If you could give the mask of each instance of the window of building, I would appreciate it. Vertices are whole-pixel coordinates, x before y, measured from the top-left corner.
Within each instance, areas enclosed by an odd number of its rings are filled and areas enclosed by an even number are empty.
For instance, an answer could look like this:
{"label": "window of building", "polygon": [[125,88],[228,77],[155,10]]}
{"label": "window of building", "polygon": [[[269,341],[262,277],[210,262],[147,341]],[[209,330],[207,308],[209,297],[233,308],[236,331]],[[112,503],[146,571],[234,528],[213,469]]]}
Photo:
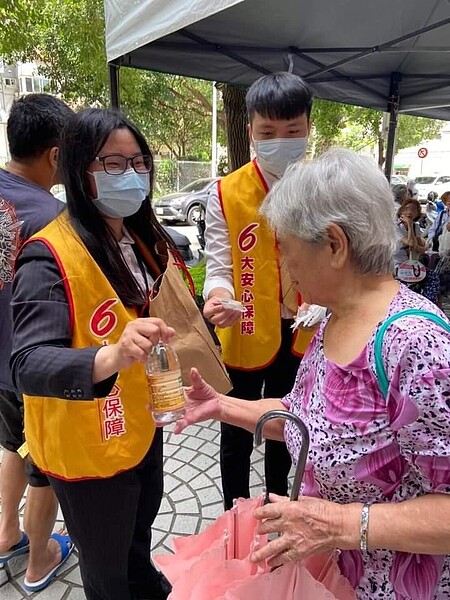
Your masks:
{"label": "window of building", "polygon": [[45,92],[49,91],[49,87],[50,83],[49,80],[43,77],[37,76],[34,77],[22,76],[19,80],[20,93],[24,94],[27,93],[36,93]]}

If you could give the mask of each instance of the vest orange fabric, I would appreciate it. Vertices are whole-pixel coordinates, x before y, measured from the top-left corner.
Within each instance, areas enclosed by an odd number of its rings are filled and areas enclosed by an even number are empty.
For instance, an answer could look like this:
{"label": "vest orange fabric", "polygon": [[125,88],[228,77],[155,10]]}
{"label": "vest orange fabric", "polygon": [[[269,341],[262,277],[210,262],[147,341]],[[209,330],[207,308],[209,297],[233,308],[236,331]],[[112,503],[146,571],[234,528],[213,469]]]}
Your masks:
{"label": "vest orange fabric", "polygon": [[[109,477],[136,466],[143,459],[153,440],[156,425],[145,407],[148,401],[145,371],[142,364],[136,364],[120,372],[112,391],[106,398],[96,398],[85,400],[24,396],[25,414],[25,434],[31,457],[41,470],[56,477],[68,480]],[[66,218],[61,216],[28,241],[43,241],[52,252],[61,272],[69,305],[72,330],[72,348],[79,348],[117,343],[126,324],[136,318],[136,312],[122,304],[116,293]]]}
{"label": "vest orange fabric", "polygon": [[[247,370],[260,369],[272,362],[279,350],[281,342],[281,308],[282,304],[279,254],[275,237],[265,221],[259,214],[259,208],[268,191],[264,180],[255,162],[252,161],[218,182],[219,195],[224,216],[228,226],[232,255],[235,297],[244,304],[246,311],[232,327],[215,329],[221,342],[224,362],[229,367]],[[294,338],[293,352],[299,355],[303,354],[312,336],[312,333],[300,332]]]}

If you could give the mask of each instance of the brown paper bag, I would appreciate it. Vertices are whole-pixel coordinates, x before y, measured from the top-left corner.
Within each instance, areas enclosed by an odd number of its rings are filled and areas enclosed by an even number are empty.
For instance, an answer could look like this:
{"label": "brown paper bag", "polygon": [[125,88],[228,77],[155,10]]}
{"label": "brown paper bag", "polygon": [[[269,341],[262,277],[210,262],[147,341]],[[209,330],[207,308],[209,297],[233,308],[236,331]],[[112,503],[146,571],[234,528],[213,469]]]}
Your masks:
{"label": "brown paper bag", "polygon": [[176,335],[171,344],[177,353],[179,358],[184,385],[191,386],[190,369],[196,367],[204,379],[219,393],[227,393],[232,387],[231,383],[220,355],[220,351],[215,344],[199,310],[183,279],[182,273],[170,250],[166,269],[160,277],[158,294],[150,300],[149,312],[151,317],[159,317],[176,330]]}

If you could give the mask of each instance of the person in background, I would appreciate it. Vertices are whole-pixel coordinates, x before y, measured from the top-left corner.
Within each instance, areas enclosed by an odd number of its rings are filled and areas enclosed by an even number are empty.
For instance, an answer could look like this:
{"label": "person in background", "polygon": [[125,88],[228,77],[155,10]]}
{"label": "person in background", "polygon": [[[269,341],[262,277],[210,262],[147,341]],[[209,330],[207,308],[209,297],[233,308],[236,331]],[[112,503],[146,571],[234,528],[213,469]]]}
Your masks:
{"label": "person in background", "polygon": [[[278,397],[291,389],[304,346],[293,347],[292,325],[299,303],[285,268],[280,262],[276,239],[259,215],[259,209],[268,191],[283,174],[289,164],[301,160],[306,152],[309,132],[312,95],[310,88],[300,77],[287,73],[273,73],[257,80],[247,91],[246,102],[249,120],[248,131],[256,158],[218,182],[208,200],[206,219],[206,271],[204,316],[214,324],[222,346],[223,357],[233,385],[232,394],[248,400],[256,400],[264,392],[265,397]],[[253,436],[243,428],[224,423],[221,428],[220,460],[225,509],[231,508],[234,498],[249,497],[250,456],[253,446]],[[291,462],[284,443],[271,440],[266,448],[265,457],[268,489],[279,494],[287,493],[287,477]],[[234,299],[244,304],[243,313],[222,303]]]}
{"label": "person in background", "polygon": [[426,250],[426,242],[422,237],[420,227],[418,221],[421,214],[421,206],[418,200],[411,199],[407,199],[397,212],[398,219],[396,223],[397,239],[396,248],[394,254],[394,269],[397,277],[397,269],[404,261],[413,260],[420,260],[426,267],[426,275],[422,280],[416,283],[408,283],[409,287],[416,292],[424,296],[432,302],[437,304],[439,302],[440,280],[438,274],[432,269],[428,267],[429,259],[429,255],[425,254]]}
{"label": "person in background", "polygon": [[432,224],[428,232],[428,239],[431,246],[432,250],[438,252],[439,250],[439,237],[442,233],[445,226],[450,231],[450,218],[449,214],[450,198],[450,191],[445,191],[441,196],[441,200],[445,206],[444,210],[441,211]]}
{"label": "person in background", "polygon": [[408,193],[408,189],[406,185],[402,184],[398,184],[392,187],[392,191],[394,198],[394,214],[395,218],[399,209],[402,206],[403,202],[407,200],[409,196]]}
{"label": "person in background", "polygon": [[449,214],[450,200],[450,191],[447,191],[442,194],[441,199],[444,208],[440,213],[436,220],[436,225],[431,232],[431,235],[428,242],[432,244],[433,249],[436,248],[436,252],[440,252],[440,257],[436,267],[436,272],[439,277],[440,285],[440,293],[439,304],[442,305],[444,298],[448,298],[450,290],[450,253],[443,248],[439,243],[439,238],[445,229],[450,232],[450,218]]}
{"label": "person in background", "polygon": [[422,238],[420,228],[418,223],[421,213],[421,206],[418,200],[407,199],[397,211],[397,220],[396,224],[397,238],[397,242],[396,249],[394,253],[394,267],[398,267],[398,265],[407,260],[412,256],[413,260],[418,260],[426,250],[426,242]]}
{"label": "person in background", "polygon": [[163,490],[163,466],[162,433],[146,410],[148,390],[143,362],[155,344],[169,339],[174,332],[160,319],[147,317],[149,293],[164,268],[164,261],[154,245],[174,246],[154,216],[150,201],[153,177],[153,161],[149,146],[137,128],[119,112],[101,109],[85,109],[72,117],[63,132],[58,162],[67,197],[67,211],[26,244],[19,255],[13,300],[14,336],[11,363],[14,383],[25,395],[25,432],[32,459],[46,474],[59,500],[67,526],[78,550],[81,574],[87,600],[165,600],[172,587],[150,561],[151,527],[160,506]]}
{"label": "person in background", "polygon": [[407,185],[408,193],[409,197],[413,199],[418,199],[418,189],[416,185],[416,183],[414,179],[408,179],[407,181]]}
{"label": "person in background", "polygon": [[[374,160],[343,149],[332,149],[313,161],[293,165],[263,203],[262,212],[277,235],[293,281],[306,302],[330,307],[331,314],[323,321],[302,360],[292,391],[282,398],[248,402],[216,393],[193,368],[191,387],[186,389],[187,405],[186,419],[177,423],[175,433],[181,432],[186,425],[212,418],[253,431],[259,418],[270,409],[285,409],[302,418],[311,436],[301,497],[295,502],[272,494],[270,503],[255,510],[259,534],[271,534],[271,541],[251,555],[252,562],[267,560],[272,567],[339,548],[339,567],[356,591],[356,600],[445,600],[450,598],[450,498],[450,350],[449,321],[436,306],[393,279],[392,262],[396,240],[395,223],[386,217],[393,203],[389,184]],[[294,462],[300,453],[301,439],[296,424],[281,419],[269,421],[262,432],[269,439],[286,440]],[[378,376],[377,363],[387,372],[384,385]],[[377,351],[374,340],[384,327],[381,348]],[[407,316],[400,314],[407,310],[415,311]]]}
{"label": "person in background", "polygon": [[[58,149],[62,128],[73,112],[64,102],[48,94],[30,94],[15,101],[11,108],[7,124],[7,135],[11,159],[6,169],[0,169],[0,370],[0,445],[4,448],[0,476],[1,515],[0,520],[0,564],[5,564],[16,556],[29,552],[29,559],[23,586],[30,593],[45,588],[68,557],[73,546],[68,536],[51,534],[57,513],[57,500],[45,475],[17,452],[23,443],[23,400],[11,377],[9,363],[12,341],[12,315],[10,307],[16,257],[20,247],[29,237],[55,218],[65,206],[48,191],[60,181],[57,166]],[[25,533],[20,530],[19,508],[27,483],[27,472],[30,486],[25,506],[24,525]]]}

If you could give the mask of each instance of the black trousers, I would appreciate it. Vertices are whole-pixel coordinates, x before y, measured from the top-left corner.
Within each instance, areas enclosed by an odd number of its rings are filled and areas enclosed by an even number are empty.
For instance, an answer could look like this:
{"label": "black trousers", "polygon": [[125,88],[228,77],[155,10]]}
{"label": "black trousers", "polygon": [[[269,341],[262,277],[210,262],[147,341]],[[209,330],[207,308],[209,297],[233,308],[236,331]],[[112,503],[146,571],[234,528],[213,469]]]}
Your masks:
{"label": "black trousers", "polygon": [[136,597],[152,597],[150,592],[158,577],[158,573],[150,560],[151,527],[159,509],[163,491],[163,456],[162,431],[158,429],[151,447],[143,460],[137,467],[109,478],[69,482],[49,477],[50,483],[59,500],[69,533],[79,552],[80,569],[87,600],[129,600]]}
{"label": "black trousers", "polygon": [[[229,395],[248,400],[256,400],[262,397],[269,398],[280,398],[292,390],[300,360],[291,353],[292,337],[292,332],[290,328],[292,321],[282,320],[282,343],[276,358],[270,365],[262,369],[251,371],[245,371],[228,368],[233,387]],[[225,509],[231,508],[233,504],[233,499],[241,497],[249,498],[250,457],[253,449],[253,434],[241,428],[221,423],[221,440],[220,457],[223,495]],[[291,459],[284,442],[267,440],[265,447],[265,470],[267,475],[266,486],[268,491],[287,496],[287,479],[291,464]]]}

